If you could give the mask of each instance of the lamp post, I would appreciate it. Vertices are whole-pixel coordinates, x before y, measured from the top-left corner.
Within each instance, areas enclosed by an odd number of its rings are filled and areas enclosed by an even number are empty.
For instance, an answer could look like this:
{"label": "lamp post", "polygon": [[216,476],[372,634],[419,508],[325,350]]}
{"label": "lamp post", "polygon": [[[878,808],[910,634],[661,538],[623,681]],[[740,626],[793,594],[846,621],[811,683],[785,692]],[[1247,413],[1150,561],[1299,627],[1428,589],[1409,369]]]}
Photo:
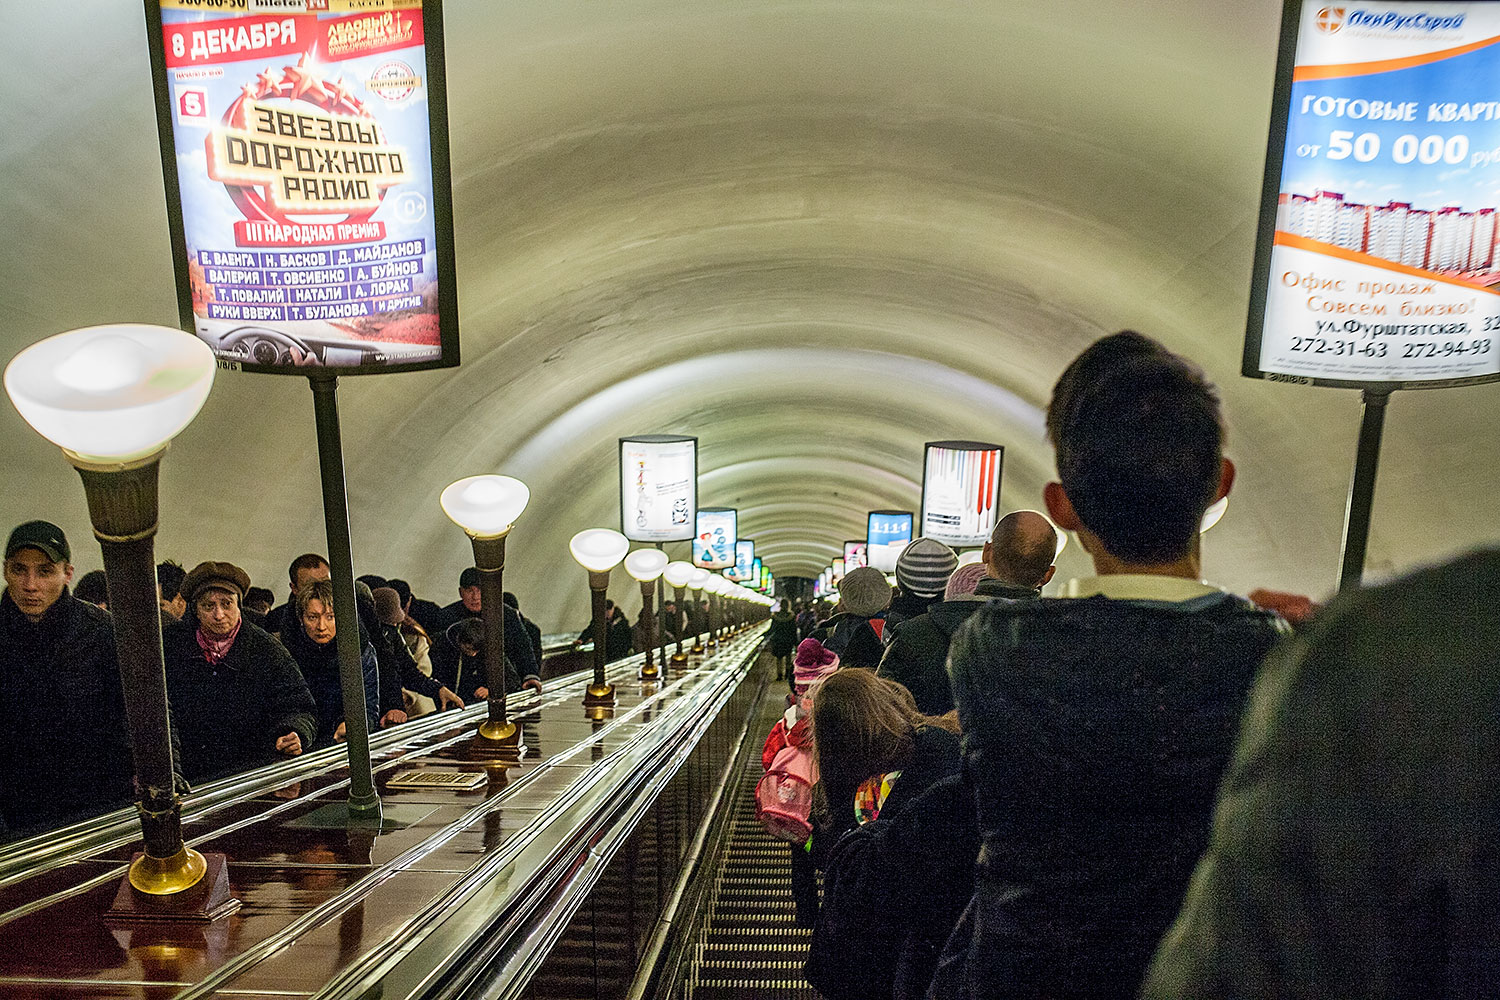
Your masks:
{"label": "lamp post", "polygon": [[716,650],[720,643],[720,633],[724,625],[723,598],[727,584],[723,577],[713,574],[705,585],[705,591],[709,594],[710,608],[710,637],[708,645]]}
{"label": "lamp post", "polygon": [[529,489],[515,478],[497,475],[478,475],[456,481],[443,490],[439,501],[446,515],[468,534],[481,587],[481,621],[483,626],[488,716],[479,728],[474,742],[489,749],[520,751],[520,727],[507,719],[503,587],[503,572],[506,538],[529,501]]}
{"label": "lamp post", "polygon": [[[684,613],[685,589],[695,570],[691,564],[684,561],[674,561],[668,563],[663,573],[663,577],[667,584],[673,587],[675,592],[675,599],[679,617]],[[684,652],[681,631],[679,626],[675,652],[671,659],[674,664],[681,664],[686,662],[688,655]],[[681,624],[681,618],[679,622],[674,624]]]}
{"label": "lamp post", "polygon": [[[701,609],[703,589],[712,574],[708,570],[701,568],[695,568],[689,579],[687,586],[693,593],[691,598],[695,610],[699,615],[703,613]],[[701,639],[702,634],[701,627],[702,620],[696,613],[691,619],[700,624],[695,624],[695,634],[693,644],[690,650],[692,654],[701,656],[704,652],[705,648]]]}
{"label": "lamp post", "polygon": [[587,570],[591,595],[594,642],[594,677],[585,694],[584,703],[586,707],[610,706],[615,703],[615,687],[606,683],[607,641],[608,623],[605,616],[606,594],[612,569],[624,559],[630,543],[620,532],[604,528],[593,528],[579,532],[570,540],[570,550],[575,560]]}
{"label": "lamp post", "polygon": [[4,387],[23,418],[44,437],[60,447],[82,479],[92,527],[101,545],[135,769],[144,851],[133,859],[115,902],[115,912],[210,920],[232,909],[222,854],[206,856],[184,845],[180,803],[175,787],[159,609],[156,597],[154,541],[158,523],[158,468],[170,443],[198,414],[212,386],[216,362],[206,343],[179,330],[148,325],[122,324],[81,329],[45,339],[18,354],[5,370]]}
{"label": "lamp post", "polygon": [[660,549],[639,549],[626,555],[624,564],[628,574],[640,584],[644,619],[647,624],[647,633],[644,654],[645,658],[640,673],[641,679],[654,680],[660,675],[658,669],[653,661],[657,624],[653,605],[654,589],[668,562],[667,556]]}

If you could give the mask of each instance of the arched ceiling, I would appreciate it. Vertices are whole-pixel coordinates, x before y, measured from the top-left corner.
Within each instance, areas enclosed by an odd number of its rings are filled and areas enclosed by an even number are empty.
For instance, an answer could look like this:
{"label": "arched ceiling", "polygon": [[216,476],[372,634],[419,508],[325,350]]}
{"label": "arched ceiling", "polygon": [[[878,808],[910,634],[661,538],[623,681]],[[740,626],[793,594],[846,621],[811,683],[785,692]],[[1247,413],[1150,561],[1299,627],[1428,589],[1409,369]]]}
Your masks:
{"label": "arched ceiling", "polygon": [[[534,498],[511,540],[507,579],[546,630],[581,627],[588,616],[583,574],[568,558],[566,540],[581,527],[617,524],[616,437],[640,432],[693,433],[700,438],[700,502],[732,506],[778,576],[813,575],[862,529],[867,509],[917,506],[923,441],[969,437],[1007,445],[1002,507],[1036,507],[1054,466],[1041,434],[1042,411],[1057,373],[1094,336],[1134,326],[1202,363],[1222,388],[1240,475],[1228,517],[1206,540],[1206,574],[1238,590],[1265,585],[1325,595],[1333,584],[1359,408],[1357,392],[1277,386],[1238,377],[1279,17],[1275,2],[940,2],[449,0],[446,11],[455,222],[464,365],[451,371],[344,379],[340,396],[357,571],[406,576],[426,597],[451,601],[468,542],[439,512],[437,492],[459,476],[497,470],[526,480]],[[175,324],[174,291],[142,13],[134,3],[7,4],[0,128],[0,355],[62,330],[116,319]],[[200,419],[179,438],[164,465],[160,556],[233,559],[283,596],[285,564],[299,551],[324,549],[309,391],[300,379],[224,373]],[[1500,390],[1489,387],[1399,394],[1391,405],[1370,550],[1371,571],[1381,575],[1495,539]],[[8,475],[0,486],[0,522],[50,516],[75,537],[80,570],[98,566],[76,476],[7,406],[0,413]],[[1088,571],[1076,546],[1065,553],[1060,578]]]}

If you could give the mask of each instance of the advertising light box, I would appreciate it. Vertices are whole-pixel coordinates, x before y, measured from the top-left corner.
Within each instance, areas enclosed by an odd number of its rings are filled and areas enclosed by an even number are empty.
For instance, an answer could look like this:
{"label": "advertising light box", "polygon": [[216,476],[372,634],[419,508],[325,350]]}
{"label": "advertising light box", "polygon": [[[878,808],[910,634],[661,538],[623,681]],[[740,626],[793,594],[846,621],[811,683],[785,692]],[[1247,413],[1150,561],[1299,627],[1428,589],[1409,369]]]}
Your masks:
{"label": "advertising light box", "polygon": [[1369,6],[1334,6],[1320,0],[1286,0],[1242,372],[1247,376],[1306,384],[1389,389],[1456,385],[1500,379],[1500,229],[1500,116],[1493,99],[1500,90],[1500,3],[1384,2]]}
{"label": "advertising light box", "polygon": [[862,566],[866,566],[866,542],[862,540],[852,540],[844,542],[844,561],[846,573]]}
{"label": "advertising light box", "polygon": [[444,367],[460,363],[453,246],[441,3],[430,0],[146,0],[146,12],[181,323],[213,348],[222,368],[305,375],[312,366],[327,366],[349,375]]}
{"label": "advertising light box", "polygon": [[670,435],[642,435],[619,439],[619,454],[622,532],[630,540],[648,542],[686,541],[694,538],[696,525],[697,489],[696,437]]}
{"label": "advertising light box", "polygon": [[887,573],[894,572],[899,553],[912,539],[913,516],[910,511],[871,511],[868,516],[866,557],[868,565]]}
{"label": "advertising light box", "polygon": [[925,449],[920,535],[940,541],[953,547],[981,545],[988,541],[998,519],[1001,478],[1004,450],[1001,445],[964,441],[927,442]]}
{"label": "advertising light box", "polygon": [[749,539],[738,539],[735,544],[735,564],[726,574],[731,580],[741,583],[746,583],[752,580],[754,572],[754,541]]}
{"label": "advertising light box", "polygon": [[736,561],[737,529],[737,510],[730,508],[701,508],[697,511],[696,524],[696,534],[693,540],[693,562],[699,567],[718,570],[734,566]]}

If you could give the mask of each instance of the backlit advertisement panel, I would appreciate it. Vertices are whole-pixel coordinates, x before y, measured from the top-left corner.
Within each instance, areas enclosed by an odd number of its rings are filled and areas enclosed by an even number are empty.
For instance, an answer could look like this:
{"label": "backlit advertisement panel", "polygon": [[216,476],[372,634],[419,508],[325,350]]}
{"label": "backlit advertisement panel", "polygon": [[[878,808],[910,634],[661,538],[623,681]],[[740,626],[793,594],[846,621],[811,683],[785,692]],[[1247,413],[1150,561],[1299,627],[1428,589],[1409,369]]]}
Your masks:
{"label": "backlit advertisement panel", "polygon": [[737,511],[731,508],[699,508],[696,519],[696,534],[693,540],[693,563],[699,567],[718,570],[734,566],[737,538]]}
{"label": "backlit advertisement panel", "polygon": [[869,512],[867,524],[867,547],[866,551],[867,565],[887,573],[894,572],[900,552],[912,538],[913,516],[909,511],[886,510]]}
{"label": "backlit advertisement panel", "polygon": [[1493,96],[1500,88],[1500,4],[1388,2],[1333,7],[1322,0],[1286,0],[1242,374],[1303,384],[1393,389],[1455,385],[1500,379],[1500,230],[1500,117]]}
{"label": "backlit advertisement panel", "polygon": [[735,563],[731,570],[725,574],[731,579],[740,583],[749,583],[754,577],[754,541],[749,539],[738,539],[735,544]]}
{"label": "backlit advertisement panel", "polygon": [[925,444],[920,536],[939,540],[952,547],[982,545],[988,541],[997,521],[1004,449],[999,445],[965,441],[942,441]]}
{"label": "backlit advertisement panel", "polygon": [[686,541],[695,538],[697,495],[696,437],[670,435],[642,435],[619,439],[619,455],[622,532],[630,540],[648,542]]}
{"label": "backlit advertisement panel", "polygon": [[852,540],[844,542],[844,561],[846,573],[856,568],[866,565],[866,542],[862,540]]}
{"label": "backlit advertisement panel", "polygon": [[458,365],[458,322],[453,253],[441,4],[436,0],[147,0],[146,7],[181,323],[212,347],[223,368],[302,375],[322,365],[350,375]]}

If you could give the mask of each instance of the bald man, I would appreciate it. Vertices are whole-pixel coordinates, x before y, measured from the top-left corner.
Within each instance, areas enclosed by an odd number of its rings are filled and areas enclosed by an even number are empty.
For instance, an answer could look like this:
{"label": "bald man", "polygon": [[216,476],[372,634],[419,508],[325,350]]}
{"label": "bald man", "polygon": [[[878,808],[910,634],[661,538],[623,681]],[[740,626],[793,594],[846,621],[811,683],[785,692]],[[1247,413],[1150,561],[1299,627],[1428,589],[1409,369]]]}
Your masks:
{"label": "bald man", "polygon": [[1016,511],[1004,517],[997,524],[982,552],[986,572],[973,593],[936,604],[925,614],[895,624],[877,672],[879,676],[901,683],[910,690],[921,712],[940,716],[955,708],[946,668],[947,653],[954,632],[984,603],[994,600],[1009,602],[1035,600],[1054,573],[1057,533],[1047,518],[1033,511]]}

